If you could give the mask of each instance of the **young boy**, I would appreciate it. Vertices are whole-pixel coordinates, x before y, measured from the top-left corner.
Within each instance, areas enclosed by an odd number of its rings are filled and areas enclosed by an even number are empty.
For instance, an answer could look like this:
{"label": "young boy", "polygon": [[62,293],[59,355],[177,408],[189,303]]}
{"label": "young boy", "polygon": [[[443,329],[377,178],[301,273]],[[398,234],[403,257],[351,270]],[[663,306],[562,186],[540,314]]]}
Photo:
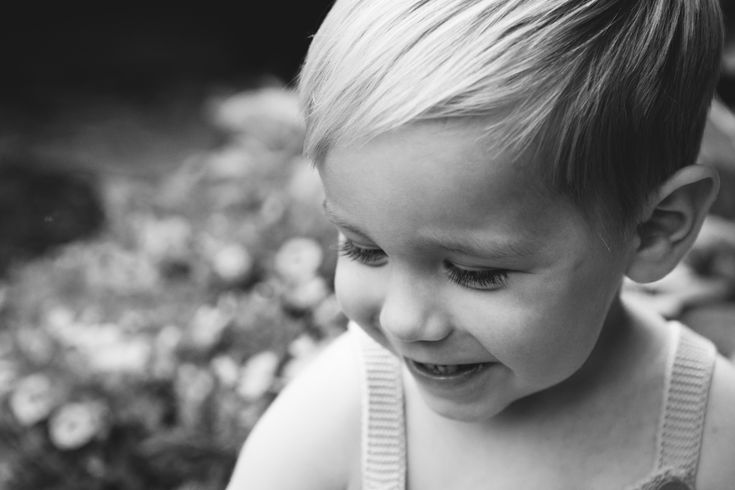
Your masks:
{"label": "young boy", "polygon": [[735,488],[735,369],[716,353],[711,343],[679,324],[667,322],[619,295],[623,277],[646,283],[665,276],[690,248],[719,187],[716,172],[696,163],[704,122],[716,82],[722,40],[720,13],[715,0],[338,0],[313,40],[300,81],[308,129],[305,149],[314,159],[324,185],[326,214],[340,230],[340,255],[334,285],[343,310],[352,321],[350,329],[281,394],[247,440],[228,489],[568,489]]}

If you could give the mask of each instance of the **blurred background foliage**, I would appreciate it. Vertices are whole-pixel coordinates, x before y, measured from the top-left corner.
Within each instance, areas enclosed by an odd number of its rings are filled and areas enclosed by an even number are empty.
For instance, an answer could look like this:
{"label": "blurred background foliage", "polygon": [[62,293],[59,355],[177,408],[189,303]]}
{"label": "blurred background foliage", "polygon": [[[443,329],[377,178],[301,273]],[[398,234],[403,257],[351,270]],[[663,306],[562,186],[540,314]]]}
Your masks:
{"label": "blurred background foliage", "polygon": [[[0,488],[16,490],[150,489],[203,490],[224,488],[239,448],[256,421],[284,384],[346,326],[332,292],[336,235],[321,215],[321,188],[312,167],[300,154],[304,127],[292,87],[309,39],[331,2],[284,5],[257,4],[238,9],[216,4],[170,7],[128,4],[16,6],[0,18],[0,58],[4,62],[0,89]],[[667,317],[681,319],[714,340],[726,356],[735,353],[735,119],[735,39],[730,38],[716,104],[710,117],[701,159],[720,168],[724,188],[694,250],[669,278],[645,287],[626,283],[626,294],[642,295]]]}

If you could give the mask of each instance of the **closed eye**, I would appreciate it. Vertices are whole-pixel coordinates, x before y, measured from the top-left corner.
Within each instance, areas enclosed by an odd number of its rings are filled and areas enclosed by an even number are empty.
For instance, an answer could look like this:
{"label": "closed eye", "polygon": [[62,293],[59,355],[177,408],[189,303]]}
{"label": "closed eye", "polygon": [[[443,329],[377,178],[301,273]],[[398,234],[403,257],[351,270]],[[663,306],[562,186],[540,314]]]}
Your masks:
{"label": "closed eye", "polygon": [[338,246],[338,251],[340,255],[365,265],[373,267],[377,267],[381,266],[387,262],[387,255],[380,248],[369,248],[356,245],[353,241],[347,238],[340,239]]}
{"label": "closed eye", "polygon": [[[506,286],[509,271],[502,269],[469,269],[458,266],[446,260],[444,266],[448,279],[455,284],[466,288],[484,291],[496,290]],[[376,248],[359,246],[354,241],[343,237],[338,244],[338,251],[340,255],[367,266],[372,267],[379,267],[387,263],[388,256],[382,249]]]}
{"label": "closed eye", "polygon": [[507,282],[509,271],[501,269],[468,269],[460,267],[445,260],[445,269],[449,280],[463,287],[485,291],[496,290],[505,286]]}

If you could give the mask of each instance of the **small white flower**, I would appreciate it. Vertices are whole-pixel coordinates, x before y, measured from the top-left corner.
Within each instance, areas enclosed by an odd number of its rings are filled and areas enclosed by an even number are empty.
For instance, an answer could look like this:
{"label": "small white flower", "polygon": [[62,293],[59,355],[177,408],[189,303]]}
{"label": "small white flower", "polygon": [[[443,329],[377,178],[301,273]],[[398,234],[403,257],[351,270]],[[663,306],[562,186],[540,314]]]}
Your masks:
{"label": "small white flower", "polygon": [[232,315],[219,308],[213,306],[203,305],[198,308],[193,317],[187,331],[187,341],[193,346],[205,350],[210,348],[216,344],[222,336],[225,329],[230,323],[232,319]]}
{"label": "small white flower", "polygon": [[316,276],[308,280],[295,286],[286,293],[285,299],[288,304],[296,308],[304,310],[313,308],[326,298],[329,292],[326,282],[323,278]]}
{"label": "small white flower", "polygon": [[117,342],[112,342],[100,345],[93,349],[87,350],[84,354],[89,361],[91,367],[100,372],[113,373],[143,373],[147,367],[152,355],[152,346],[147,338],[139,337],[121,336]]}
{"label": "small white flower", "polygon": [[181,217],[169,217],[161,219],[149,216],[139,216],[135,222],[139,247],[144,253],[157,260],[168,258],[178,258],[186,255],[192,239],[192,231],[190,223]]}
{"label": "small white flower", "polygon": [[51,440],[56,447],[63,450],[74,449],[82,446],[94,438],[102,430],[105,407],[101,402],[93,402],[78,402],[66,404],[54,413],[49,422],[49,433]]}
{"label": "small white flower", "polygon": [[160,278],[151,255],[135,253],[125,249],[117,243],[111,243],[100,247],[87,253],[87,257],[79,258],[83,264],[83,271],[85,286],[91,290],[111,290],[117,292],[148,292],[158,284]]}
{"label": "small white flower", "polygon": [[285,214],[288,208],[286,200],[283,195],[277,193],[269,194],[262,203],[259,212],[260,217],[266,225],[272,225],[278,222]]}
{"label": "small white flower", "polygon": [[202,411],[202,407],[207,398],[215,387],[215,381],[212,375],[208,370],[189,363],[184,363],[178,367],[174,384],[178,402],[179,415],[184,426],[191,427],[197,425],[201,419]]}
{"label": "small white flower", "polygon": [[293,358],[310,356],[315,353],[318,348],[318,345],[313,338],[306,334],[302,334],[295,339],[289,344],[288,351]]}
{"label": "small white flower", "polygon": [[253,172],[254,163],[252,155],[243,147],[236,145],[231,145],[213,152],[207,157],[207,169],[208,177],[213,180],[230,180],[243,179]]}
{"label": "small white flower", "polygon": [[44,364],[49,362],[52,358],[55,352],[55,346],[50,337],[43,331],[30,325],[22,325],[15,333],[16,342],[21,351],[31,360],[39,364]]}
{"label": "small white flower", "polygon": [[52,410],[56,402],[57,395],[52,382],[49,378],[42,374],[33,374],[22,379],[18,383],[9,400],[11,411],[21,426],[30,426],[46,418]]}
{"label": "small white flower", "polygon": [[88,367],[100,372],[112,373],[117,372],[140,373],[145,370],[152,355],[152,347],[148,338],[142,335],[126,334],[119,324],[111,323],[88,323],[77,321],[64,325],[58,325],[53,332],[54,336],[65,345],[75,350],[81,357]]}
{"label": "small white flower", "polygon": [[190,363],[184,363],[179,366],[175,383],[176,390],[180,397],[185,400],[201,400],[207,397],[211,392],[214,387],[214,379],[209,371]]}
{"label": "small white flower", "polygon": [[289,353],[292,357],[288,363],[284,366],[282,376],[284,385],[291,380],[299,373],[314,359],[324,346],[323,344],[317,343],[314,339],[307,335],[301,335],[292,341],[289,345],[288,349]]}
{"label": "small white flower", "polygon": [[247,91],[238,93],[211,103],[210,106],[212,121],[221,128],[234,132],[253,131],[267,129],[279,125],[303,130],[304,120],[298,102],[298,98],[294,92],[280,88],[265,88],[255,91]]}
{"label": "small white flower", "polygon": [[50,308],[46,313],[46,323],[50,329],[55,330],[67,327],[73,323],[75,316],[73,311],[64,306],[57,305]]}
{"label": "small white flower", "polygon": [[84,463],[84,467],[90,474],[99,479],[103,479],[108,471],[107,466],[103,458],[97,455],[93,455],[88,457]]}
{"label": "small white flower", "polygon": [[261,397],[270,389],[275,379],[280,357],[274,351],[264,351],[250,357],[242,369],[237,391],[242,397],[249,400],[253,400]]}
{"label": "small white flower", "polygon": [[12,386],[17,376],[17,370],[15,365],[12,361],[0,358],[0,398],[12,390]]}
{"label": "small white flower", "polygon": [[176,370],[177,364],[177,360],[176,353],[182,340],[183,335],[181,328],[175,325],[165,325],[158,333],[153,343],[153,350],[151,366],[151,373],[154,377],[161,378],[171,377]]}
{"label": "small white flower", "polygon": [[343,329],[346,322],[346,318],[341,310],[340,306],[334,294],[331,294],[322,301],[313,311],[313,319],[316,325],[326,332],[331,332]]}
{"label": "small white flower", "polygon": [[288,281],[296,284],[306,282],[315,276],[323,260],[323,252],[321,246],[314,240],[309,238],[297,237],[287,241],[281,246],[276,255],[274,261],[274,267],[276,272]]}
{"label": "small white flower", "polygon": [[210,363],[212,370],[219,381],[225,386],[231,387],[236,384],[239,376],[239,366],[232,358],[226,355],[219,355],[212,359]]}
{"label": "small white flower", "polygon": [[254,262],[249,252],[241,245],[232,243],[224,246],[213,255],[212,260],[212,269],[219,278],[227,282],[233,282],[241,280],[247,277],[252,270]]}

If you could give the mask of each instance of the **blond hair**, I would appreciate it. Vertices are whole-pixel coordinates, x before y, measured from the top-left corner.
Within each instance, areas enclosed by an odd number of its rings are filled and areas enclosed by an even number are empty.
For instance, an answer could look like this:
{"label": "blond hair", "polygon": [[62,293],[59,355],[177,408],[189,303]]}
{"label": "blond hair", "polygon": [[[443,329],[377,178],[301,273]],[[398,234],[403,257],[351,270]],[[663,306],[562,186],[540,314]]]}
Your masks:
{"label": "blond hair", "polygon": [[298,82],[307,124],[305,150],[317,163],[323,160],[331,147],[363,141],[413,122],[451,118],[482,118],[497,149],[519,157],[532,149],[532,159],[549,186],[583,205],[605,200],[607,211],[624,221],[631,220],[652,189],[678,168],[696,162],[706,115],[717,82],[723,33],[718,0],[337,0],[313,39]]}

